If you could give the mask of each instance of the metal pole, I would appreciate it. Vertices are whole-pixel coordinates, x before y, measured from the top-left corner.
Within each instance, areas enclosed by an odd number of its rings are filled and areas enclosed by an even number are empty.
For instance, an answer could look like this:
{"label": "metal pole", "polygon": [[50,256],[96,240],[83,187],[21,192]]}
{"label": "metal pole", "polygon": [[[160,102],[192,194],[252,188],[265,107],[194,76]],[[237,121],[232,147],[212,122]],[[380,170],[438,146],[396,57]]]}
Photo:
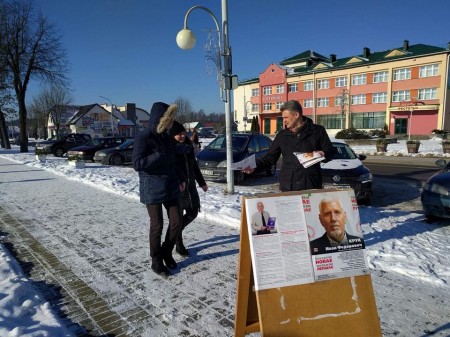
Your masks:
{"label": "metal pole", "polygon": [[228,21],[227,0],[221,0],[222,10],[222,27],[223,49],[223,63],[224,67],[223,72],[224,77],[222,82],[224,86],[225,102],[226,143],[227,179],[227,187],[226,192],[230,194],[234,194],[234,173],[231,167],[233,160],[232,143],[231,120],[230,90],[231,84],[231,53],[229,48],[228,33]]}

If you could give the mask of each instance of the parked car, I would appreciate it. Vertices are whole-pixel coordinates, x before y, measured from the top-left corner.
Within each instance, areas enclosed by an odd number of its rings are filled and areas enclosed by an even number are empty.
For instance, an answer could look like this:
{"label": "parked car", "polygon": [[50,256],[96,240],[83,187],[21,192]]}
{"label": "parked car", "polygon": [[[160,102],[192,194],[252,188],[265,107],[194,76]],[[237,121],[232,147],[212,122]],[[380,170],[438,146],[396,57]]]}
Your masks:
{"label": "parked car", "polygon": [[425,217],[430,220],[433,220],[437,218],[445,218],[450,219],[450,163],[443,159],[436,160],[436,165],[442,169],[429,178],[424,185],[421,194],[421,199],[422,207],[425,213]]}
{"label": "parked car", "polygon": [[205,128],[201,128],[198,130],[198,134],[199,138],[214,138],[217,136],[213,133],[213,129]]}
{"label": "parked car", "polygon": [[128,140],[133,138],[127,137],[105,137],[101,138],[95,138],[91,140],[85,144],[81,146],[75,147],[67,152],[68,157],[76,156],[86,161],[91,160],[89,161],[94,161],[94,156],[97,151],[109,148],[116,147]]}
{"label": "parked car", "polygon": [[79,146],[83,145],[93,138],[88,134],[77,133],[73,133],[62,136],[59,140],[53,140],[53,139],[37,143],[36,142],[35,149],[37,150],[41,150],[48,154],[52,154],[58,157],[62,157],[68,150],[73,148]]}
{"label": "parked car", "polygon": [[132,162],[134,139],[129,139],[122,144],[116,147],[97,151],[94,156],[94,161],[106,165],[121,165]]}
{"label": "parked car", "polygon": [[350,146],[340,139],[333,139],[332,142],[334,149],[332,160],[325,163],[321,163],[322,172],[323,188],[337,188],[339,189],[351,187],[354,191],[358,203],[367,205],[371,203],[372,193],[372,188],[373,176],[368,168],[361,162],[366,159],[366,155],[357,155]]}
{"label": "parked car", "polygon": [[[205,180],[216,181],[226,181],[226,138],[222,134],[213,140],[198,153],[197,158],[198,163]],[[251,155],[255,154],[256,158],[260,157],[267,153],[272,141],[270,138],[264,135],[247,133],[232,134],[232,142],[233,162],[237,162],[242,160]],[[240,171],[234,171],[234,176],[235,182],[241,182],[244,178],[245,175]],[[269,177],[276,172],[276,164],[269,168],[264,170]]]}

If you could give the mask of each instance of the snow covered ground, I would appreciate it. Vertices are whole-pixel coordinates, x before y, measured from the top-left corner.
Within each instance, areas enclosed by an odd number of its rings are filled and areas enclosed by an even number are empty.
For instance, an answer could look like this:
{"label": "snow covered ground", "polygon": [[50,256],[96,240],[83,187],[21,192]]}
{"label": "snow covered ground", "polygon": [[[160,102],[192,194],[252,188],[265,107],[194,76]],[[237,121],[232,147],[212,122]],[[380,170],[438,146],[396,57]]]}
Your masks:
{"label": "snow covered ground", "polygon": [[[178,336],[184,330],[187,336],[232,336],[232,326],[225,327],[217,324],[217,312],[234,313],[236,284],[235,280],[240,219],[240,196],[264,192],[275,192],[273,184],[266,184],[263,176],[244,186],[236,186],[236,195],[223,195],[224,184],[209,183],[210,189],[206,194],[200,190],[202,211],[196,221],[187,228],[186,242],[193,255],[185,260],[173,255],[180,263],[180,270],[167,280],[160,281],[148,269],[147,214],[138,200],[138,180],[136,172],[131,167],[108,167],[89,163],[82,170],[67,165],[65,159],[48,157],[46,164],[36,161],[33,153],[20,153],[16,146],[11,150],[0,149],[0,205],[16,216],[33,220],[37,224],[48,224],[44,227],[28,229],[43,244],[58,253],[60,236],[76,240],[105,238],[106,232],[109,246],[103,249],[105,254],[119,254],[128,263],[140,264],[145,267],[139,276],[141,282],[137,288],[135,296],[146,300],[155,307],[155,316],[168,323],[143,327],[136,322],[136,330],[143,336]],[[383,336],[450,336],[450,307],[448,303],[450,291],[450,270],[448,260],[450,249],[450,222],[444,220],[429,225],[425,222],[418,198],[420,186],[403,181],[386,179],[375,182],[380,196],[390,198],[390,192],[384,196],[382,191],[396,191],[387,207],[363,206],[359,209]],[[0,337],[73,336],[72,332],[67,329],[29,280],[25,276],[11,254],[0,243]],[[113,297],[124,290],[118,285],[104,280],[106,276],[88,266],[85,260],[65,246],[64,254],[57,255],[99,293],[106,293]],[[188,307],[185,301],[209,294],[215,299],[214,310],[205,302],[192,309],[200,320],[186,325],[187,313],[179,308]],[[418,156],[443,156],[439,139],[423,141]],[[408,156],[404,141],[389,145],[387,156]],[[375,154],[375,146],[352,146],[357,153]],[[79,204],[56,197],[63,194],[80,196]],[[123,283],[134,284],[136,280],[126,275]],[[89,199],[95,193],[95,202]]]}

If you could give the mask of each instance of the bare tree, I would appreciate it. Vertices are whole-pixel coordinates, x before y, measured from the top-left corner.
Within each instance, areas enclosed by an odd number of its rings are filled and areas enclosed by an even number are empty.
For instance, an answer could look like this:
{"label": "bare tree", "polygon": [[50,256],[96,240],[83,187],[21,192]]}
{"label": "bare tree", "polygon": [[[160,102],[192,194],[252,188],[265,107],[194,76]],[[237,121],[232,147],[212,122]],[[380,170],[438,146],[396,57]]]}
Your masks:
{"label": "bare tree", "polygon": [[48,87],[44,89],[34,98],[31,107],[36,115],[40,117],[39,121],[43,120],[43,126],[46,128],[48,124],[49,117],[51,117],[55,126],[56,135],[59,137],[59,131],[61,124],[61,114],[66,110],[66,106],[72,102],[73,98],[69,91],[66,87],[62,86],[54,85],[55,86]]}
{"label": "bare tree", "polygon": [[341,115],[341,129],[344,129],[345,127],[346,112],[348,111],[348,115],[350,116],[350,101],[349,93],[348,89],[342,89],[335,98],[336,102],[336,104],[339,108],[339,111],[338,111]]}
{"label": "bare tree", "polygon": [[176,103],[178,107],[177,120],[181,123],[192,122],[192,106],[189,100],[186,99],[182,97],[178,97],[175,101],[175,105]]}
{"label": "bare tree", "polygon": [[11,73],[14,89],[19,110],[20,140],[20,152],[28,152],[27,119],[27,110],[25,101],[28,85],[31,78],[66,86],[68,82],[66,77],[67,69],[67,60],[65,51],[62,46],[54,25],[49,22],[41,13],[33,8],[31,1],[21,0],[0,0],[0,59],[4,60],[7,68]]}
{"label": "bare tree", "polygon": [[8,77],[9,74],[5,66],[1,66],[2,62],[0,60],[0,144],[2,148],[10,149],[12,147],[10,145],[8,131],[6,123],[6,117],[11,116],[15,112],[13,107],[14,105],[14,98],[12,95],[12,86],[9,84]]}

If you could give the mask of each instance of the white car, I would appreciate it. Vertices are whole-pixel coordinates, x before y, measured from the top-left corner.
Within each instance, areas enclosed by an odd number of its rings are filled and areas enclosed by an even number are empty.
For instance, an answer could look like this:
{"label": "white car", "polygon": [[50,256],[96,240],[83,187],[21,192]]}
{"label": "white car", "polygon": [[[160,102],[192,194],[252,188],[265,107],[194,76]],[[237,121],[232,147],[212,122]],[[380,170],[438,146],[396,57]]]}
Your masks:
{"label": "white car", "polygon": [[340,189],[352,187],[353,189],[358,203],[368,205],[371,203],[372,193],[372,188],[373,176],[368,168],[363,165],[362,161],[366,159],[366,155],[357,155],[345,141],[338,139],[331,139],[334,148],[333,159],[330,161],[325,163],[321,163],[322,172],[323,188],[336,188]]}

